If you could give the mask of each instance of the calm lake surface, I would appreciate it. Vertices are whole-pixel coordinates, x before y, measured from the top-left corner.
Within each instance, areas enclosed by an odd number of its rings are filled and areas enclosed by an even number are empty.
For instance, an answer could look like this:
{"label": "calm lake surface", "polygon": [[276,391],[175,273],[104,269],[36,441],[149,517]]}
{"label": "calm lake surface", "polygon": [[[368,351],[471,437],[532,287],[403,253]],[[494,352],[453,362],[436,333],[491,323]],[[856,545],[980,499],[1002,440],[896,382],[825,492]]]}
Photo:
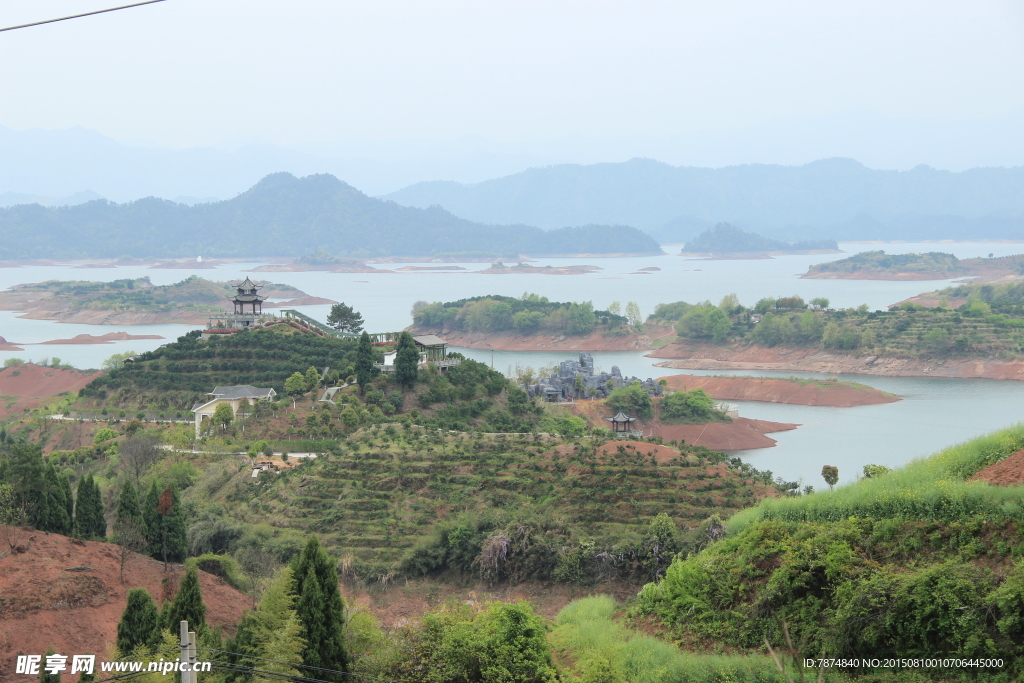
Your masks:
{"label": "calm lake surface", "polygon": [[[673,255],[622,258],[538,259],[533,265],[593,264],[604,269],[590,275],[485,275],[477,272],[490,264],[458,264],[466,271],[338,274],[321,272],[257,274],[261,278],[298,287],[309,294],[346,302],[364,314],[368,331],[400,330],[411,323],[410,307],[417,301],[446,301],[488,294],[515,296],[532,291],[559,301],[592,300],[599,309],[614,301],[636,301],[646,317],[659,302],[713,300],[734,292],[747,306],[768,295],[826,296],[838,308],[866,303],[874,310],[921,293],[950,285],[950,281],[897,282],[879,281],[805,280],[798,278],[812,264],[844,258],[850,253],[878,249],[891,253],[943,251],[963,258],[1024,253],[1024,244],[961,243],[841,244],[847,254],[786,256],[759,260],[693,260]],[[838,466],[842,481],[851,481],[866,463],[894,466],[1024,419],[1024,383],[974,380],[845,377],[897,394],[905,400],[892,404],[851,408],[804,407],[749,402],[739,403],[741,416],[803,425],[796,430],[770,435],[779,442],[777,447],[738,453],[760,469],[768,469],[788,480],[800,480],[820,489],[822,464]],[[257,263],[232,263],[215,269],[154,269],[138,266],[96,270],[54,265],[0,269],[0,290],[17,284],[57,280],[105,281],[148,276],[154,284],[171,284],[194,274],[213,280],[242,280]],[[171,341],[193,328],[185,325],[98,326],[21,319],[16,312],[0,311],[0,337],[27,345],[84,334],[101,335],[111,331],[160,335]],[[100,345],[29,345],[21,352],[0,352],[0,361],[10,357],[38,360],[55,356],[80,368],[96,367],[114,352],[152,350],[166,340],[136,340]],[[635,352],[593,353],[597,365],[606,370],[617,364],[624,374],[644,378],[691,372],[653,367],[654,360]],[[572,357],[571,353],[495,351],[494,368],[505,373],[518,364],[538,368]],[[300,310],[323,321],[330,306],[307,306]],[[491,364],[492,351],[465,350],[467,356]],[[438,264],[378,264],[382,268]],[[662,269],[645,275],[635,274],[648,266]],[[678,247],[665,247],[670,254],[678,253]]]}

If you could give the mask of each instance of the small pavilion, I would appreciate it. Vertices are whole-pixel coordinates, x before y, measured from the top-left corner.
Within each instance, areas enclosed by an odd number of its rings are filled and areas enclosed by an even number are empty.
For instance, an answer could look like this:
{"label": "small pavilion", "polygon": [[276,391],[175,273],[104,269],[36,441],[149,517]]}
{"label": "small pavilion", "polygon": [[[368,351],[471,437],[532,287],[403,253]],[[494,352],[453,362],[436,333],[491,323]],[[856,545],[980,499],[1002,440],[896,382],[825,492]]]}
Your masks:
{"label": "small pavilion", "polygon": [[[257,293],[262,286],[254,284],[247,276],[244,281],[234,286],[237,291],[234,297],[229,298],[234,302],[234,315],[243,315],[247,314],[258,315],[262,315],[262,303],[267,297],[262,296]],[[250,310],[246,311],[247,305]]]}
{"label": "small pavilion", "polygon": [[612,423],[613,431],[617,433],[629,432],[633,431],[631,426],[638,418],[626,416],[621,410],[613,417],[604,419]]}

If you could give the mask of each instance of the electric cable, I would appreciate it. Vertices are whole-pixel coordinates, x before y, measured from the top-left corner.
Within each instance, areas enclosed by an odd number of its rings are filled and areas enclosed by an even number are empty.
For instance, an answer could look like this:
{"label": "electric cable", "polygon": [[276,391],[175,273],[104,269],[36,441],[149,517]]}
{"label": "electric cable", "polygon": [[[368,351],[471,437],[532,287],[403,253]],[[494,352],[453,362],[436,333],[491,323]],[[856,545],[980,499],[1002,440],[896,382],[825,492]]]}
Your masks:
{"label": "electric cable", "polygon": [[147,5],[166,1],[164,0],[145,0],[143,1],[130,4],[72,15],[51,19],[2,28],[0,28],[0,32],[15,30],[79,18],[105,13]]}
{"label": "electric cable", "polygon": [[198,650],[214,652],[232,655],[242,658],[269,662],[297,668],[313,670],[376,681],[383,681],[387,683],[385,679],[378,678],[361,674],[356,674],[307,665],[290,663],[242,653],[233,652],[212,648],[199,647]]}

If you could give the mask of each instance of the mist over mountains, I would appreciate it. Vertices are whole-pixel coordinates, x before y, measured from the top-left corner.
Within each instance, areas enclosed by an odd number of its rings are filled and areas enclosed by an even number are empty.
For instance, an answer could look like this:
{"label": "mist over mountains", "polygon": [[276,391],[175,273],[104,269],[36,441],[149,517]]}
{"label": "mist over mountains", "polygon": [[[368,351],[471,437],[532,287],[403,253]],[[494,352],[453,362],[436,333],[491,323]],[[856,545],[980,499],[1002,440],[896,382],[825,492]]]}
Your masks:
{"label": "mist over mountains", "polygon": [[775,238],[794,240],[829,238],[841,240],[890,239],[1007,239],[1024,237],[1024,168],[979,168],[954,173],[923,166],[906,171],[873,170],[854,160],[834,158],[798,166],[748,165],[719,168],[678,167],[648,159],[585,166],[570,164],[533,169],[480,183],[422,182],[385,196],[408,206],[439,206],[468,219],[489,222],[516,222],[546,227],[594,222],[629,224],[645,230],[663,243],[685,241],[717,221],[727,221]]}
{"label": "mist over mountains", "polygon": [[[137,210],[103,208],[103,221],[121,222],[129,214],[171,225],[183,209],[153,208],[159,200],[133,201],[143,197],[161,197],[173,204],[197,205],[238,196],[266,176],[285,171],[300,176],[329,173],[370,195],[380,195],[404,206],[426,209],[434,205],[469,223],[532,226],[547,229],[576,225],[628,225],[642,229],[664,245],[687,241],[723,220],[776,240],[1024,239],[1024,166],[999,167],[995,164],[1024,164],[1024,111],[990,121],[943,122],[891,119],[851,111],[840,115],[762,124],[748,129],[671,137],[597,140],[580,137],[505,144],[481,139],[378,141],[357,140],[280,146],[253,139],[232,140],[212,147],[170,149],[142,141],[123,143],[86,129],[17,131],[0,127],[0,207],[34,203],[52,207],[81,204],[98,197],[132,204]],[[812,154],[848,149],[859,161],[837,157],[804,163]],[[944,160],[955,172],[907,164],[911,160]],[[224,208],[197,210],[203,221],[230,222],[213,216]],[[648,155],[620,162],[606,162],[639,152]],[[964,169],[973,160],[994,166]],[[754,158],[779,162],[760,164],[740,163]],[[878,170],[871,165],[903,167],[909,170]],[[31,214],[33,210],[17,209],[10,216]]]}
{"label": "mist over mountains", "polygon": [[[749,164],[793,166],[835,157],[853,158],[873,169],[910,169],[922,164],[954,171],[976,168],[1024,165],[1024,110],[993,118],[949,121],[884,116],[868,111],[851,110],[825,115],[769,121],[739,128],[697,131],[680,134],[597,138],[579,135],[529,140],[505,141],[466,136],[453,139],[411,139],[377,140],[347,137],[341,130],[337,140],[279,144],[256,138],[240,138],[173,149],[148,140],[121,141],[81,127],[62,130],[14,130],[0,125],[0,205],[21,200],[6,194],[60,200],[88,190],[113,201],[124,202],[151,196],[192,203],[205,198],[227,199],[245,191],[268,174],[285,171],[301,176],[329,172],[372,196],[392,193],[418,182],[441,180],[476,183],[550,165],[619,162],[638,157],[656,159],[671,165],[714,169]],[[712,221],[729,220],[728,216],[715,216]]]}
{"label": "mist over mountains", "polygon": [[74,206],[47,208],[35,203],[0,209],[0,259],[153,257],[160,258],[189,257],[198,255],[222,257],[303,256],[321,248],[334,255],[362,258],[389,256],[423,256],[447,254],[507,256],[635,253],[661,253],[660,245],[648,235],[630,226],[591,225],[546,231],[526,225],[486,225],[459,218],[438,207],[424,209],[407,207],[369,196],[327,174],[297,178],[285,172],[267,176],[248,191],[230,200],[190,206],[152,197],[118,205],[102,199]]}

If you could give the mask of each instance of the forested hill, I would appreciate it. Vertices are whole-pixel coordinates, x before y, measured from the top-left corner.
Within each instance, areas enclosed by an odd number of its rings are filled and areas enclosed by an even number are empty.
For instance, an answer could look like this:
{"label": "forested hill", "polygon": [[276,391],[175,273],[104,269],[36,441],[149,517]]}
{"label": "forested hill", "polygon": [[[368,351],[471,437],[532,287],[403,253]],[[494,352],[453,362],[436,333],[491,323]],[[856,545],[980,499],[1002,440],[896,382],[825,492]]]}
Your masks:
{"label": "forested hill", "polygon": [[460,218],[436,206],[421,210],[370,197],[329,174],[297,178],[285,172],[267,176],[248,191],[230,200],[189,206],[151,197],[122,205],[99,200],[72,207],[48,208],[35,204],[0,209],[0,259],[57,258],[184,257],[197,255],[227,257],[272,255],[301,256],[322,247],[331,253],[354,257],[413,256],[474,252],[490,255],[556,255],[630,253],[660,253],[660,246],[649,236],[629,226],[591,225],[547,231],[526,225],[485,225]]}
{"label": "forested hill", "polygon": [[710,253],[715,254],[775,252],[780,253],[796,253],[814,251],[834,251],[839,249],[836,240],[810,240],[795,242],[787,242],[766,238],[758,234],[743,231],[727,223],[720,223],[713,228],[705,231],[692,240],[684,244],[683,253]]}
{"label": "forested hill", "polygon": [[570,164],[531,169],[517,174],[470,185],[448,182],[421,182],[386,196],[409,207],[439,205],[459,216],[485,222],[527,223],[544,227],[592,223],[624,223],[646,230],[664,244],[687,241],[717,222],[728,221],[776,239],[947,239],[1007,238],[1024,236],[1024,168],[980,168],[954,173],[921,166],[908,171],[873,170],[851,159],[820,160],[802,166],[748,165],[717,168],[676,167],[646,158],[584,166]]}

